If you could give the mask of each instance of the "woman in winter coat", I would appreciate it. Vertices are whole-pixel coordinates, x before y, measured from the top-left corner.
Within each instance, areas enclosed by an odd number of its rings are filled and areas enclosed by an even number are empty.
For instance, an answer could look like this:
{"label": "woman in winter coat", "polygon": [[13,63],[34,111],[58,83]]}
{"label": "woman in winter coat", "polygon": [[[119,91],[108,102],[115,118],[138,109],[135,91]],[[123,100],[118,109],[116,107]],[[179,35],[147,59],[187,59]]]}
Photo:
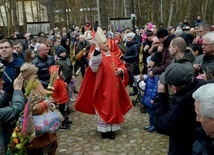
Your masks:
{"label": "woman in winter coat", "polygon": [[[28,146],[28,155],[38,155],[39,153],[44,154],[42,153],[46,153],[49,155],[55,155],[57,147],[58,147],[57,142],[57,137],[56,133],[45,133],[37,138],[36,136]],[[33,78],[36,79],[37,77],[38,68],[34,65],[28,63],[24,63],[21,67],[20,70],[25,81],[28,81]],[[52,101],[43,100],[43,101],[36,104],[33,108],[32,114],[35,115],[41,115],[47,111],[48,111],[48,107],[50,107],[52,103],[50,102]],[[44,98],[46,95],[46,91],[43,86],[39,80],[36,80],[36,86],[32,91],[34,95],[39,95]],[[46,150],[45,152],[43,151]]]}
{"label": "woman in winter coat", "polygon": [[[127,69],[129,76],[129,84],[132,84],[133,82],[133,75],[139,75],[140,73],[139,67],[137,64],[136,67],[133,67],[134,64],[139,63],[139,46],[137,40],[135,38],[135,33],[131,32],[127,34],[126,39],[126,50],[125,54],[121,57],[125,62],[125,65]],[[132,96],[136,95],[137,94],[137,90],[136,86],[133,86],[133,92],[130,92],[129,95]]]}

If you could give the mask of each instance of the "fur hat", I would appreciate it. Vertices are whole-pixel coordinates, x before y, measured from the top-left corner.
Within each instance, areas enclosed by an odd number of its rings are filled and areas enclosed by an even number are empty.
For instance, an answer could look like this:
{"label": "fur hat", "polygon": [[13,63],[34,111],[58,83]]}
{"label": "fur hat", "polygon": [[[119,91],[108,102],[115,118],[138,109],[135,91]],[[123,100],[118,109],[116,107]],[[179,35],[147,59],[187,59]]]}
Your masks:
{"label": "fur hat", "polygon": [[134,40],[135,34],[136,33],[131,32],[129,32],[126,37],[132,37]]}
{"label": "fur hat", "polygon": [[20,71],[21,72],[24,79],[27,79],[28,78],[32,75],[38,72],[38,68],[34,65],[29,63],[25,63],[21,66]]}
{"label": "fur hat", "polygon": [[168,33],[167,29],[166,29],[162,28],[164,29],[159,29],[157,32],[157,36],[158,38],[162,38],[168,36],[169,35],[169,31]]}

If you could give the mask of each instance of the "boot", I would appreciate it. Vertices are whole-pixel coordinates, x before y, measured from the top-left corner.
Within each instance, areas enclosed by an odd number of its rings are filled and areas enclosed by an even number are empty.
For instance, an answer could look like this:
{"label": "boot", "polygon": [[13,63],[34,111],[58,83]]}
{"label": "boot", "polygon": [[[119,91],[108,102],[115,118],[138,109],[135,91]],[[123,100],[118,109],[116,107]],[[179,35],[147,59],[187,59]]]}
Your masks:
{"label": "boot", "polygon": [[73,92],[77,94],[78,94],[78,91],[76,91],[75,86]]}
{"label": "boot", "polygon": [[101,132],[102,138],[105,139],[115,139],[115,136],[113,132],[111,131],[107,131],[109,132]]}
{"label": "boot", "polygon": [[129,93],[129,96],[133,96],[137,95],[137,87],[133,87],[133,91]]}

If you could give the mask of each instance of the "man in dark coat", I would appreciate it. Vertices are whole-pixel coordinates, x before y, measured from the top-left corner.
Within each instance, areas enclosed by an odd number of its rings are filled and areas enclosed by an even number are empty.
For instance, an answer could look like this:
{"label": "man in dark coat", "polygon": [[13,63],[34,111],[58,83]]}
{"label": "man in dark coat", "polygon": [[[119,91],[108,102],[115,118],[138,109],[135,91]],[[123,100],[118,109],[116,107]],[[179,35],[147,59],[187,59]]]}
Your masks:
{"label": "man in dark coat", "polygon": [[55,63],[55,61],[53,57],[47,54],[49,50],[45,44],[39,44],[37,48],[37,54],[38,54],[36,58],[32,61],[32,65],[33,64],[37,67],[38,67],[39,70],[37,74],[38,74],[39,81],[41,82],[44,88],[48,88],[47,87],[49,83],[50,76],[49,71],[50,66],[54,65]]}
{"label": "man in dark coat", "polygon": [[[156,123],[156,129],[158,133],[168,135],[169,137],[169,150],[168,155],[190,155],[192,152],[193,138],[193,134],[194,129],[201,125],[195,120],[196,114],[194,108],[194,100],[192,97],[192,93],[198,88],[206,82],[202,80],[199,81],[195,79],[192,72],[184,64],[176,63],[172,63],[167,67],[165,71],[160,77],[160,81],[158,85],[158,94],[155,100],[155,113],[154,115]],[[171,94],[172,92],[174,96],[172,100],[171,104],[169,104],[169,97],[167,89],[169,87]]]}
{"label": "man in dark coat", "polygon": [[193,97],[195,100],[195,110],[197,115],[196,120],[200,122],[202,125],[202,127],[197,128],[194,133],[196,140],[194,143],[193,148],[193,155],[213,155],[214,153],[214,127],[213,123],[214,103],[214,83],[210,83],[200,87],[193,93]]}
{"label": "man in dark coat", "polygon": [[18,76],[20,68],[24,62],[24,61],[19,58],[18,57],[17,55],[13,53],[14,48],[12,42],[10,40],[6,39],[2,39],[1,41],[0,39],[0,56],[1,56],[0,60],[2,64],[3,64],[5,68],[5,71],[7,74],[8,75],[4,74],[3,79],[4,77],[4,86],[3,90],[7,89],[10,85],[12,85],[14,79]]}
{"label": "man in dark coat", "polygon": [[170,44],[169,52],[171,56],[173,59],[172,63],[180,63],[184,64],[190,69],[194,76],[195,73],[195,71],[193,65],[194,64],[192,64],[195,59],[194,55],[191,53],[193,52],[188,49],[186,49],[186,43],[184,39],[180,37],[176,37],[178,38],[173,39]]}
{"label": "man in dark coat", "polygon": [[197,56],[194,62],[194,66],[196,73],[196,75],[203,74],[205,73],[206,77],[206,79],[214,79],[214,33],[212,32],[210,32],[208,33],[202,37],[203,39],[202,45],[203,53],[202,55]]}

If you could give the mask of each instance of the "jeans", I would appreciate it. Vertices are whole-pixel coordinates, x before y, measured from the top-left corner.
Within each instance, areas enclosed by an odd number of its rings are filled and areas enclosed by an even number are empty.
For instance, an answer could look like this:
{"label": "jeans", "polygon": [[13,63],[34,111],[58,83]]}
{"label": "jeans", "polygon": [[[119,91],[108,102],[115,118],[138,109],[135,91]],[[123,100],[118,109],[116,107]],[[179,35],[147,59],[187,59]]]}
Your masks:
{"label": "jeans", "polygon": [[147,106],[147,109],[149,117],[149,121],[150,125],[155,126],[154,112],[154,108],[148,108]]}

